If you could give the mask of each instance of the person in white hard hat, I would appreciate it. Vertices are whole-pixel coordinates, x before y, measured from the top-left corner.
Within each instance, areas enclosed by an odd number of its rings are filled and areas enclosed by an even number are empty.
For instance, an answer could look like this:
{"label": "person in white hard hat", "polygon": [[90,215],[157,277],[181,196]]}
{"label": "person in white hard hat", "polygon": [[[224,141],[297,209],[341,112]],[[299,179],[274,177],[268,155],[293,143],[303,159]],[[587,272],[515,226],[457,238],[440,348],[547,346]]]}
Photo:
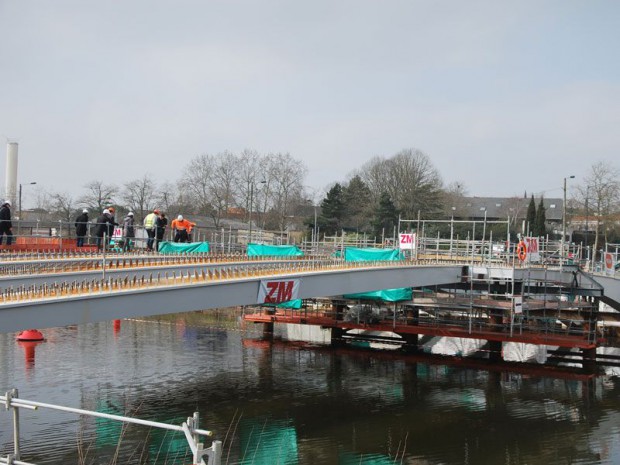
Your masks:
{"label": "person in white hard hat", "polygon": [[7,237],[7,244],[9,247],[12,243],[13,237],[12,231],[11,212],[10,210],[11,206],[10,200],[6,200],[0,208],[0,245],[2,245],[3,236],[6,235]]}
{"label": "person in white hard hat", "polygon": [[131,242],[132,239],[135,238],[134,217],[134,213],[130,211],[124,219],[123,222],[123,251],[127,252],[131,250],[132,243]]}
{"label": "person in white hard hat", "polygon": [[[96,225],[96,237],[97,249],[101,251],[104,246],[107,246],[109,239],[108,225],[112,222],[112,217],[108,209],[104,209],[101,215],[97,218]],[[104,237],[107,239],[104,241]]]}
{"label": "person in white hard hat", "polygon": [[174,242],[188,242],[192,228],[195,226],[195,223],[191,222],[183,217],[182,215],[178,215],[177,219],[173,220],[171,224],[171,227],[175,235],[174,238]]}
{"label": "person in white hard hat", "polygon": [[75,223],[76,237],[77,235],[76,246],[81,248],[84,244],[84,240],[87,233],[87,227],[89,219],[88,214],[88,209],[84,208],[81,214],[76,218]]}

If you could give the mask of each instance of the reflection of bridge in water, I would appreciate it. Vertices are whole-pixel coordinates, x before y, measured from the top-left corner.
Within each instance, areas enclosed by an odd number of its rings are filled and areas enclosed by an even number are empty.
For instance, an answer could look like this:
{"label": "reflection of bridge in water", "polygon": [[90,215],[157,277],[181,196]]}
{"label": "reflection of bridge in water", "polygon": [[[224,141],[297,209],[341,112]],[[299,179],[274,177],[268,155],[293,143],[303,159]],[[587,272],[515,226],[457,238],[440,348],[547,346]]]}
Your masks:
{"label": "reflection of bridge in water", "polygon": [[[330,257],[290,258],[250,258],[237,255],[166,256],[156,255],[124,255],[103,257],[99,255],[31,256],[4,254],[0,263],[0,326],[5,332],[23,330],[34,326],[39,328],[224,307],[257,305],[261,283],[277,280],[296,280],[299,284],[295,297],[304,300],[305,305],[301,310],[264,309],[246,319],[264,323],[269,332],[275,322],[330,327],[332,344],[341,346],[351,338],[376,337],[377,332],[393,334],[381,337],[400,343],[406,351],[416,351],[421,336],[477,339],[487,341],[485,349],[491,359],[501,360],[502,344],[508,342],[544,345],[568,350],[575,349],[587,361],[595,362],[597,348],[605,334],[600,331],[603,322],[619,318],[617,312],[599,312],[599,301],[615,305],[620,299],[620,287],[615,280],[607,280],[604,285],[574,266],[552,268],[507,266],[497,263],[487,265],[427,260],[349,262]],[[367,317],[360,312],[352,317],[347,309],[355,300],[343,300],[343,295],[410,286],[414,291],[412,300],[388,305]],[[316,305],[314,298],[327,298],[328,305]]]}

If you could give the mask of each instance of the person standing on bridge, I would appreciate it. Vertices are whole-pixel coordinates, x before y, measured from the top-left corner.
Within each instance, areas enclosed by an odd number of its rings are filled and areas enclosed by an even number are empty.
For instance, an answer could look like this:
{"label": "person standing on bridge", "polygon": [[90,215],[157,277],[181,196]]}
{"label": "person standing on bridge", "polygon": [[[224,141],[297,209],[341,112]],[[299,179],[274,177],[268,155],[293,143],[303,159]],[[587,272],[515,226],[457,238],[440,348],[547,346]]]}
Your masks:
{"label": "person standing on bridge", "polygon": [[155,240],[154,247],[155,251],[158,251],[159,245],[163,240],[166,228],[168,224],[168,221],[165,214],[162,211],[156,219],[155,224]]}
{"label": "person standing on bridge", "polygon": [[143,225],[147,234],[148,240],[147,238],[146,251],[152,251],[155,237],[155,232],[156,220],[159,214],[159,209],[155,209],[144,218]]}
{"label": "person standing on bridge", "polygon": [[[96,228],[95,232],[97,249],[101,250],[105,244],[104,243],[104,236],[108,235],[108,224],[112,221],[111,216],[108,209],[104,209],[101,215],[97,219],[96,224]],[[107,236],[105,242],[110,239]]]}
{"label": "person standing on bridge", "polygon": [[89,221],[88,214],[88,209],[83,209],[81,214],[76,218],[75,223],[75,228],[77,240],[76,241],[76,246],[81,248],[84,244],[84,240],[87,232],[88,219]]}
{"label": "person standing on bridge", "polygon": [[[115,231],[115,227],[119,225],[118,224],[115,220],[115,207],[111,206],[107,208],[109,213],[108,212],[109,221],[107,225],[107,237],[108,243],[107,241],[106,246],[108,246],[109,245],[111,240],[114,236]],[[122,235],[122,230],[121,233]]]}
{"label": "person standing on bridge", "polygon": [[177,219],[173,220],[171,224],[171,227],[175,235],[174,238],[174,242],[181,242],[185,243],[189,241],[189,234],[192,228],[195,224],[186,219],[182,215],[178,215]]}
{"label": "person standing on bridge", "polygon": [[11,212],[10,210],[11,206],[10,201],[6,200],[0,208],[0,245],[2,244],[3,236],[6,235],[7,237],[7,244],[9,247],[12,243],[13,237],[12,231]]}
{"label": "person standing on bridge", "polygon": [[127,215],[123,221],[123,251],[127,252],[131,250],[131,240],[135,237],[134,218],[134,214],[130,211]]}

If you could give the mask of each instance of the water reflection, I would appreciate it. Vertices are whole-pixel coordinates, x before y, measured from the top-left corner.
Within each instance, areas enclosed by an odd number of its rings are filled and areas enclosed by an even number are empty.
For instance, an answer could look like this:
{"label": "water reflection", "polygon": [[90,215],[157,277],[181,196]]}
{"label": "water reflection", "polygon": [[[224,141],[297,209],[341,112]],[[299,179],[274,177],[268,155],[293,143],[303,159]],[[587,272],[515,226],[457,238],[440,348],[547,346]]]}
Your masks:
{"label": "water reflection", "polygon": [[35,362],[35,352],[36,346],[42,343],[44,341],[28,341],[18,340],[17,343],[24,351],[24,355],[25,365],[26,371],[30,370],[34,368]]}
{"label": "water reflection", "polygon": [[[37,347],[37,364],[23,364],[25,350],[14,341],[14,335],[0,334],[0,391],[18,387],[23,398],[179,424],[195,411],[201,412],[202,426],[214,431],[214,437],[224,442],[224,464],[391,464],[395,463],[454,464],[512,464],[620,463],[617,437],[620,430],[619,378],[607,377],[578,380],[528,376],[434,364],[416,359],[389,358],[361,351],[323,349],[296,344],[274,344],[259,340],[260,327],[242,328],[233,320],[203,322],[199,313],[181,319],[177,315],[168,321],[122,321],[122,328],[109,323],[46,330],[47,342]],[[82,456],[95,463],[111,463],[117,453],[121,463],[190,463],[191,456],[182,435],[136,426],[125,427],[109,421],[40,410],[22,413],[24,460],[36,463],[76,463]],[[0,454],[11,450],[10,416],[0,414]]]}

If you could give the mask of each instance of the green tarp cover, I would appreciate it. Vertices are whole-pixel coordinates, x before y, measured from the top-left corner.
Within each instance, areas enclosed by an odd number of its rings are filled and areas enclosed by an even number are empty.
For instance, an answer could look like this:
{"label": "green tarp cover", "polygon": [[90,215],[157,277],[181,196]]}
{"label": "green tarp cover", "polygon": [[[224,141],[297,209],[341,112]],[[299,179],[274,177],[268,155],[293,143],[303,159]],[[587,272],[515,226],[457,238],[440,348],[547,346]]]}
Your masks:
{"label": "green tarp cover", "polygon": [[408,300],[412,299],[412,288],[395,288],[393,289],[388,289],[369,292],[350,294],[343,295],[344,298],[351,299],[384,300],[382,301],[392,302]]}
{"label": "green tarp cover", "polygon": [[297,246],[287,245],[267,245],[261,244],[249,243],[247,246],[247,256],[304,256],[303,252]]}
{"label": "green tarp cover", "polygon": [[[345,261],[395,261],[404,259],[399,249],[369,248],[351,248],[347,247],[345,250]],[[351,299],[357,299],[380,300],[392,302],[412,299],[412,292],[411,288],[397,288],[368,292],[344,295],[343,297]]]}
{"label": "green tarp cover", "polygon": [[351,248],[347,247],[345,250],[345,261],[377,261],[400,260],[404,258],[398,249],[368,248]]}
{"label": "green tarp cover", "polygon": [[209,246],[208,242],[181,243],[167,242],[165,241],[160,243],[158,249],[159,253],[166,254],[173,254],[196,253],[209,253]]}
{"label": "green tarp cover", "polygon": [[280,304],[262,304],[265,306],[272,307],[285,308],[296,309],[300,309],[302,308],[303,300],[301,299],[294,299],[294,300],[278,303]]}

